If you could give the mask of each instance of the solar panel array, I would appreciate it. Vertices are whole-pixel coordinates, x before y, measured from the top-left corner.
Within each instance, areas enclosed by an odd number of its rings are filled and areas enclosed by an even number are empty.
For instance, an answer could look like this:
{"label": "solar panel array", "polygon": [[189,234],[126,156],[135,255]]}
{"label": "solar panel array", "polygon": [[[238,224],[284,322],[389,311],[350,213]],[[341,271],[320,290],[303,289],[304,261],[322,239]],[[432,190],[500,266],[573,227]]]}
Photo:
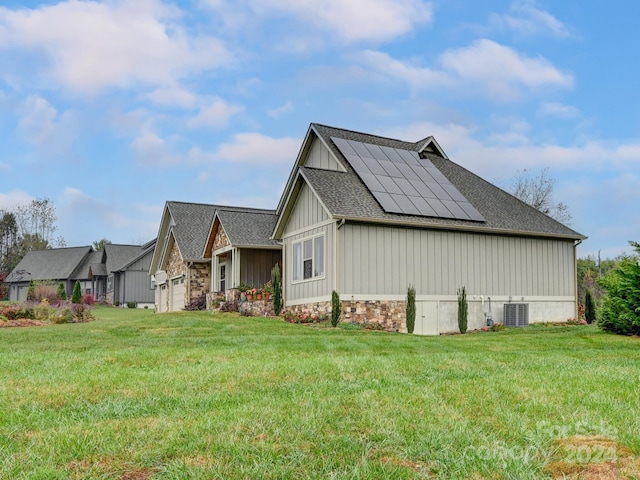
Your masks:
{"label": "solar panel array", "polygon": [[483,217],[471,204],[428,159],[421,159],[417,152],[343,139],[335,137],[330,138],[345,157],[384,210],[388,213],[392,213],[463,220],[484,221]]}

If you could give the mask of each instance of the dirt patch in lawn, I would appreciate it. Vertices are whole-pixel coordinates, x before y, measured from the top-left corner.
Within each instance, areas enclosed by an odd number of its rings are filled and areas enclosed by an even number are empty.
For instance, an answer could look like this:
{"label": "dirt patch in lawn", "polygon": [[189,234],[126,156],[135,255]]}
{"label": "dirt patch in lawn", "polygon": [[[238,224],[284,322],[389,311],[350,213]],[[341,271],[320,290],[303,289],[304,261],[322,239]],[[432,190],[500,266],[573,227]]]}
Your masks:
{"label": "dirt patch in lawn", "polygon": [[155,472],[154,469],[146,467],[136,467],[129,465],[124,465],[116,459],[101,458],[95,461],[85,460],[71,462],[68,466],[72,479],[83,479],[93,475],[107,475],[111,478],[122,480],[146,480],[153,476]]}
{"label": "dirt patch in lawn", "polygon": [[0,321],[0,328],[20,327],[46,326],[50,324],[47,322],[29,319],[18,319],[14,320]]}
{"label": "dirt patch in lawn", "polygon": [[583,436],[579,435],[561,439],[556,441],[554,453],[552,460],[546,467],[547,472],[555,479],[576,480],[604,480],[635,479],[640,478],[640,457],[634,456],[632,451],[627,447],[620,444],[611,438],[600,436]]}

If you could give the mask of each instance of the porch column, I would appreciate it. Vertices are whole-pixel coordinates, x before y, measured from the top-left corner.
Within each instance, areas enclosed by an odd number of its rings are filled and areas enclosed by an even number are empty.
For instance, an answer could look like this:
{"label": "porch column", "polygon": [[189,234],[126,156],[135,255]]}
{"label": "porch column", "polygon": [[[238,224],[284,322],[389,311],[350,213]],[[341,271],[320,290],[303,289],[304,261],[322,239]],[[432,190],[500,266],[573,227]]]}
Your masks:
{"label": "porch column", "polygon": [[210,292],[219,292],[219,263],[217,255],[212,255],[212,276],[210,288]]}

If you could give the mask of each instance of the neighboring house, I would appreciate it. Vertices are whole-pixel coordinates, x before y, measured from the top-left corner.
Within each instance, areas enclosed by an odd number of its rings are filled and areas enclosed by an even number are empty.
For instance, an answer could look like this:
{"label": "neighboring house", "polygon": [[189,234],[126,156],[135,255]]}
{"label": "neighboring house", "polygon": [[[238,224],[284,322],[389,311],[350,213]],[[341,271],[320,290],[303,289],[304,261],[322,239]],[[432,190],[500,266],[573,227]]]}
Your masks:
{"label": "neighboring house", "polygon": [[211,259],[211,270],[212,274],[211,291],[223,295],[228,299],[238,298],[237,288],[241,283],[261,287],[270,280],[272,268],[278,263],[281,267],[282,249],[278,242],[270,238],[277,220],[274,210],[269,210],[222,206],[217,207],[203,256]]}
{"label": "neighboring house", "polygon": [[111,304],[124,305],[135,301],[137,307],[149,306],[153,307],[155,302],[155,286],[150,279],[148,273],[156,242],[155,239],[141,246],[136,245],[105,244],[104,248],[106,260],[104,267],[107,273],[105,292],[106,301]]}
{"label": "neighboring house", "polygon": [[469,329],[485,326],[487,314],[496,322],[558,322],[577,316],[576,247],[585,237],[540,212],[450,160],[432,136],[413,143],[315,124],[311,124],[276,211],[278,218],[272,237],[283,244],[285,309],[330,312],[332,290],[340,294],[343,321],[382,322],[388,330],[406,331],[405,303],[408,286],[415,286],[417,296],[415,333],[434,334],[457,331],[457,290],[465,285],[469,304]]}
{"label": "neighboring house", "polygon": [[99,301],[105,301],[110,304],[132,302],[139,306],[154,304],[155,292],[148,276],[148,269],[156,240],[141,246],[106,244],[104,251],[94,251],[92,246],[49,249],[28,252],[22,260],[7,278],[11,301],[26,301],[29,280],[57,283],[64,283],[68,298],[72,295],[76,280],[80,282],[82,293],[92,295]]}
{"label": "neighboring house", "polygon": [[37,281],[47,281],[64,284],[68,296],[71,296],[76,280],[80,281],[83,293],[92,293],[92,283],[89,273],[89,269],[84,267],[95,258],[93,248],[89,246],[39,250],[34,250],[27,253],[12,272],[8,276],[5,281],[9,288],[9,301],[26,301],[28,287],[30,280]]}
{"label": "neighboring house", "polygon": [[167,201],[163,211],[157,239],[148,273],[156,285],[155,304],[157,313],[182,310],[192,302],[210,291],[211,259],[203,257],[217,206],[205,204]]}

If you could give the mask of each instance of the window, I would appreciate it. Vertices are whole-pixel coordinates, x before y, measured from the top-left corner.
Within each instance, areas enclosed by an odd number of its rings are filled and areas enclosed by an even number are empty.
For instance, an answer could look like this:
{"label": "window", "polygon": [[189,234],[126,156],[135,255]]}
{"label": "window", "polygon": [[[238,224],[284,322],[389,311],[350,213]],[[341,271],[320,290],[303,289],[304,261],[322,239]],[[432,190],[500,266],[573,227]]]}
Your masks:
{"label": "window", "polygon": [[324,276],[324,235],[302,240],[293,244],[293,281],[308,280]]}
{"label": "window", "polygon": [[114,275],[112,274],[108,276],[107,281],[107,292],[109,292],[113,291],[114,287],[113,283],[114,279]]}

